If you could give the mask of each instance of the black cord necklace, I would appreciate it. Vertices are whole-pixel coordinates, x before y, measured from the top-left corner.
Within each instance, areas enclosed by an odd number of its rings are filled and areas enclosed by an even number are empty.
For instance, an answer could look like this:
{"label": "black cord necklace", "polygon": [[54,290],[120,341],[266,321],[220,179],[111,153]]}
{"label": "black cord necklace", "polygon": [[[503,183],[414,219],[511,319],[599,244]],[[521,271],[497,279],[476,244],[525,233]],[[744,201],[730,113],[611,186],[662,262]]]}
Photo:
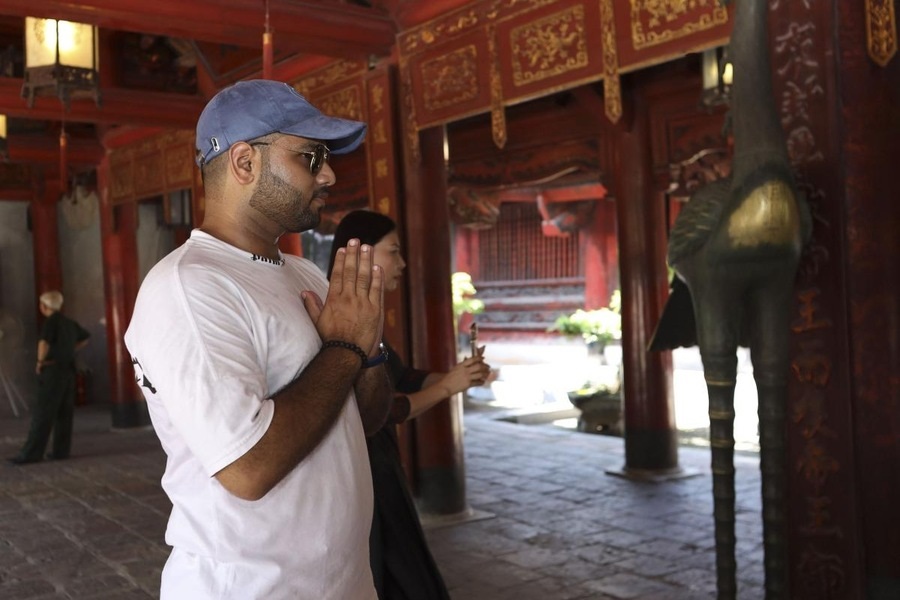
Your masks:
{"label": "black cord necklace", "polygon": [[254,261],[258,261],[280,266],[284,265],[285,260],[282,256],[277,259],[272,259],[261,255],[255,254],[251,254],[251,259]]}

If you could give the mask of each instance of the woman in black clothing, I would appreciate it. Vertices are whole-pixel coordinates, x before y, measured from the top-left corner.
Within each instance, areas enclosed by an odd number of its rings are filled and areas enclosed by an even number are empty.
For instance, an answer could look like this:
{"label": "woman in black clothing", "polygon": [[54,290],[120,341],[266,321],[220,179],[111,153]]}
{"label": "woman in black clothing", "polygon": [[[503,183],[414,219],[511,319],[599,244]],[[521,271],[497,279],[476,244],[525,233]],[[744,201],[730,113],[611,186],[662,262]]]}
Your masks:
{"label": "woman in black clothing", "polygon": [[[397,393],[388,423],[367,441],[375,499],[372,529],[370,535],[370,560],[379,600],[450,600],[445,584],[427,546],[412,497],[409,492],[400,460],[395,425],[415,417],[444,399],[475,385],[483,385],[491,370],[480,355],[465,359],[447,373],[432,373],[407,367],[393,351],[389,351],[388,373]],[[384,290],[391,291],[398,287],[405,266],[396,225],[391,218],[379,213],[359,210],[348,213],[338,225],[333,241],[328,272],[329,278],[337,249],[345,246],[350,239],[356,238],[374,248],[373,262],[384,270]]]}

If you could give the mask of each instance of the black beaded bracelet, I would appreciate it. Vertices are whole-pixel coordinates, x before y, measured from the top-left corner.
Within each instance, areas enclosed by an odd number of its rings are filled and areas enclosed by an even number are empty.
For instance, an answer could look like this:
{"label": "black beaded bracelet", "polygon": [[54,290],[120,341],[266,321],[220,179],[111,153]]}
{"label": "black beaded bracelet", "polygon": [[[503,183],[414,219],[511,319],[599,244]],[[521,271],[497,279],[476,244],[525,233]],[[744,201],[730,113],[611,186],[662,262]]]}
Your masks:
{"label": "black beaded bracelet", "polygon": [[368,360],[368,355],[362,348],[355,344],[341,340],[330,340],[323,342],[321,349],[332,347],[338,347],[353,351],[355,353],[360,357],[362,365],[365,365]]}

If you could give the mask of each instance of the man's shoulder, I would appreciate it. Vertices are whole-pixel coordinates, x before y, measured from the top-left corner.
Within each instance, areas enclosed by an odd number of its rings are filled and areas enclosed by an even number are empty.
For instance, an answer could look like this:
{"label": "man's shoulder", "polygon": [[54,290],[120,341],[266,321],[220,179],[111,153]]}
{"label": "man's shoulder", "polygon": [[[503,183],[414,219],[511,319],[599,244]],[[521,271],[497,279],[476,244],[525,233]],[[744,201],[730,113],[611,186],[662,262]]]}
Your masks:
{"label": "man's shoulder", "polygon": [[152,290],[156,293],[175,290],[179,285],[179,281],[199,282],[204,279],[204,274],[213,275],[221,271],[221,262],[220,253],[213,247],[192,243],[192,239],[187,242],[164,257],[150,269],[141,285],[141,291]]}

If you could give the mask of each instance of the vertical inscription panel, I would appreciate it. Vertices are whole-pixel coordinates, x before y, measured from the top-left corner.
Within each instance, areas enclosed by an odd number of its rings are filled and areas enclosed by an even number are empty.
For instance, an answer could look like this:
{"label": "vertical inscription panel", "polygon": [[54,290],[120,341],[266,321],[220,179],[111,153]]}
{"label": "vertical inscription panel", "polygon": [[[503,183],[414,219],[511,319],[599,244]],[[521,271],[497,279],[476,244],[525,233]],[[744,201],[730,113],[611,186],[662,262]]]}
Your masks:
{"label": "vertical inscription panel", "polygon": [[844,291],[847,287],[844,239],[840,231],[843,220],[842,157],[837,145],[841,134],[832,127],[839,112],[833,57],[835,26],[830,3],[816,3],[805,0],[768,0],[773,87],[798,187],[808,202],[813,219],[813,233],[801,260],[794,296],[794,313],[791,324],[791,366],[788,411],[789,504],[788,509],[789,567],[792,600],[853,600],[863,597],[856,473],[852,411],[847,312]]}
{"label": "vertical inscription panel", "polygon": [[[400,143],[394,105],[397,101],[396,81],[390,68],[379,68],[369,74],[365,82],[367,109],[369,120],[368,148],[369,198],[370,208],[393,219],[397,226],[402,237],[404,229],[399,198],[400,192],[396,149]],[[385,294],[384,336],[404,360],[408,356],[407,321],[407,311],[402,292]],[[400,241],[405,247],[405,239]]]}

